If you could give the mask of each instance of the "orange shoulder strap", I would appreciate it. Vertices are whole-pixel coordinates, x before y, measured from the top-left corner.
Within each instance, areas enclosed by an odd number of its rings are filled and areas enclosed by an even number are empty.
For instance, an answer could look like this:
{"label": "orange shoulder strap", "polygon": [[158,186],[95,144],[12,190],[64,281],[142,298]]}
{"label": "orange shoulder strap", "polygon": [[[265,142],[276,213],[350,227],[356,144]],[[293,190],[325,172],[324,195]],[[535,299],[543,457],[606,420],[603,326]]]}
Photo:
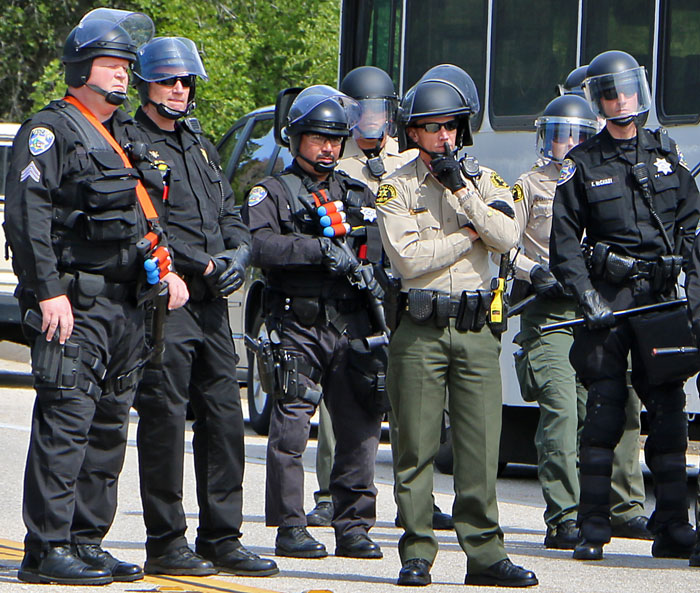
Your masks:
{"label": "orange shoulder strap", "polygon": [[[123,149],[99,120],[76,98],[70,95],[66,95],[64,100],[78,108],[82,114],[105,139],[120,157],[123,163],[126,168],[133,168],[126,154]],[[140,180],[137,180],[136,191],[139,203],[148,221],[152,223],[158,221],[158,215],[147,191]]]}

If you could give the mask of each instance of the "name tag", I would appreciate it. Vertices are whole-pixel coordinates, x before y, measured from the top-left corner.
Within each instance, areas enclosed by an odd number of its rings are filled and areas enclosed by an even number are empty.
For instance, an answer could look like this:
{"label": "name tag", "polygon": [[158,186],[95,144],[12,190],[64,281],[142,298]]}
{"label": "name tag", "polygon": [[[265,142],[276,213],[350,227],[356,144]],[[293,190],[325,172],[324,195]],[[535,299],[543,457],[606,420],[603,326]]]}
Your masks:
{"label": "name tag", "polygon": [[590,187],[598,187],[612,184],[614,182],[613,178],[605,178],[599,180],[591,181],[590,185],[592,186]]}

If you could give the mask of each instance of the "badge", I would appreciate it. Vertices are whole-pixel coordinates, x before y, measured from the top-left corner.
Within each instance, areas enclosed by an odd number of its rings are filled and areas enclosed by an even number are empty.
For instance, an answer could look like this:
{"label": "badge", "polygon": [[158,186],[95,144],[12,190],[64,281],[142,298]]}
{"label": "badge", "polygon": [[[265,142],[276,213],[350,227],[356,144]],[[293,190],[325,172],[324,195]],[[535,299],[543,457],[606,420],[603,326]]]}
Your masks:
{"label": "badge", "polygon": [[257,205],[263,201],[267,197],[268,193],[264,187],[260,186],[254,186],[250,191],[248,195],[248,206],[253,207]]}
{"label": "badge", "polygon": [[154,150],[151,150],[150,149],[149,154],[153,159],[159,159],[159,155],[158,151]]}
{"label": "badge", "polygon": [[672,168],[670,163],[664,158],[659,157],[655,160],[654,165],[657,169],[657,173],[667,175],[672,173]]}
{"label": "badge", "polygon": [[521,185],[518,181],[512,188],[512,194],[514,202],[518,202],[524,199],[524,193]]}
{"label": "badge", "polygon": [[494,186],[498,188],[502,188],[509,189],[508,184],[504,180],[497,172],[493,171],[491,174],[491,181]]}
{"label": "badge", "polygon": [[576,165],[573,160],[566,158],[562,164],[559,178],[557,182],[557,186],[562,185],[568,181],[572,178],[576,170]]}
{"label": "badge", "polygon": [[47,151],[53,145],[55,138],[54,133],[49,129],[42,127],[37,127],[32,130],[29,137],[28,144],[29,150],[32,155],[35,156],[39,155]]}
{"label": "badge", "polygon": [[24,182],[28,178],[32,179],[38,183],[41,177],[41,174],[34,162],[35,161],[30,161],[30,163],[21,171],[20,176],[20,182]]}
{"label": "badge", "polygon": [[387,184],[383,184],[378,188],[376,200],[376,204],[379,205],[383,204],[397,197],[397,192],[394,186]]}
{"label": "badge", "polygon": [[363,207],[359,210],[364,218],[362,219],[371,223],[375,221],[377,217],[375,208]]}

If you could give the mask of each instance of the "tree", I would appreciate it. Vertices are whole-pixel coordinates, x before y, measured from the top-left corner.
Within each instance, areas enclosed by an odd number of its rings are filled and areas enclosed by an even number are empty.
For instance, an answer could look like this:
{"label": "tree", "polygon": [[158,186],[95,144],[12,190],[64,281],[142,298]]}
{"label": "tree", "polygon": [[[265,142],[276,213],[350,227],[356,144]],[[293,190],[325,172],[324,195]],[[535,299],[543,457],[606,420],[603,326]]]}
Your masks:
{"label": "tree", "polygon": [[[336,84],[339,13],[340,0],[228,0],[217,1],[195,0],[125,0],[118,8],[144,12],[153,18],[158,36],[185,36],[196,42],[202,54],[210,81],[198,84],[196,115],[211,138],[218,139],[236,119],[254,108],[274,102],[278,91],[288,86],[305,86],[318,83]],[[10,10],[0,28],[0,47],[4,55],[22,56],[16,63],[5,61],[3,88],[10,88],[12,98],[0,96],[0,119],[19,121],[63,92],[62,69],[58,58],[64,38],[84,13],[102,3],[83,0],[44,0],[31,2],[31,10],[21,8],[26,2],[11,0]],[[23,37],[19,32],[30,29],[31,35]],[[131,93],[133,105],[138,104],[136,94]]]}

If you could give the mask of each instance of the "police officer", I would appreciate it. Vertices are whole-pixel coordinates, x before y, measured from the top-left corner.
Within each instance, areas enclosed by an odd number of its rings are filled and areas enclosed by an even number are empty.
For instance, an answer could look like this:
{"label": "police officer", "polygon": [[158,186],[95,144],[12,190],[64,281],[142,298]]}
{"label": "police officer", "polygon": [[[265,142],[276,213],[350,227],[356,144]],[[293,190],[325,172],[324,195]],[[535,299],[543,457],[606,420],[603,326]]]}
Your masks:
{"label": "police officer", "polygon": [[[524,283],[526,294],[534,292],[538,297],[521,313],[520,330],[514,341],[523,347],[516,358],[516,368],[524,399],[538,402],[540,412],[535,441],[538,456],[538,475],[546,505],[544,515],[547,531],[544,543],[547,548],[573,549],[578,541],[576,518],[579,491],[578,470],[578,437],[585,415],[586,391],[577,379],[568,358],[574,335],[570,328],[541,334],[538,325],[576,318],[576,303],[572,297],[564,294],[561,286],[549,271],[549,245],[553,198],[562,163],[569,149],[597,133],[599,124],[584,97],[568,93],[551,101],[536,121],[538,153],[546,163],[520,176],[513,187],[515,211],[521,234],[521,247],[515,258],[516,284]],[[624,435],[615,451],[611,499],[614,535],[650,539],[651,535],[646,528],[647,518],[642,515],[645,492],[639,457],[640,404],[637,397],[628,399]]]}
{"label": "police officer", "polygon": [[[130,64],[135,60],[137,45],[153,36],[153,23],[145,14],[100,8],[88,13],[67,37],[62,56],[68,93],[62,100],[54,101],[24,123],[16,138],[7,180],[5,230],[13,255],[13,267],[19,281],[17,293],[31,345],[32,366],[37,394],[24,481],[23,515],[27,529],[24,558],[17,574],[22,582],[88,585],[141,579],[144,574],[139,566],[116,559],[99,546],[114,519],[117,503],[117,481],[124,459],[130,408],[141,371],[144,353],[144,307],[137,304],[145,263],[135,247],[148,231],[159,232],[157,210],[149,198],[123,147],[132,141],[135,130],[131,118],[118,107],[126,98]],[[169,307],[175,310],[188,299],[185,284],[169,270],[163,257],[163,279],[170,288]]]}
{"label": "police officer", "polygon": [[455,156],[457,149],[472,143],[469,118],[480,109],[476,88],[468,74],[454,65],[441,65],[430,70],[403,96],[399,124],[399,145],[418,147],[420,156],[396,171],[377,191],[377,211],[383,246],[390,259],[392,270],[401,280],[405,309],[389,346],[388,393],[397,425],[397,441],[394,445],[395,494],[405,532],[398,543],[402,565],[397,584],[417,586],[430,584],[430,569],[437,552],[437,541],[432,526],[432,466],[439,447],[440,429],[446,394],[453,433],[455,497],[453,514],[458,541],[467,555],[466,585],[530,586],[538,583],[534,573],[514,565],[506,556],[496,501],[496,477],[501,424],[500,333],[497,316],[498,298],[492,303],[489,252],[505,253],[517,243],[518,234],[509,187],[495,171],[479,166],[471,157],[460,163]]}
{"label": "police officer", "polygon": [[[211,574],[219,570],[239,575],[264,576],[278,573],[275,563],[251,552],[240,544],[242,516],[242,488],[244,461],[243,422],[239,390],[235,374],[236,355],[229,325],[226,297],[242,285],[250,253],[250,233],[234,209],[234,196],[228,182],[223,178],[216,149],[203,134],[197,119],[189,116],[194,108],[196,78],[208,79],[194,42],[180,37],[157,37],[140,48],[135,72],[141,105],[135,116],[156,166],[169,168],[168,227],[171,247],[190,291],[189,304],[167,316],[162,370],[152,369],[144,378],[137,401],[139,420],[137,436],[142,499],[147,532],[145,573],[200,575]],[[186,519],[182,503],[182,491],[186,410],[188,400],[195,415],[193,444],[198,497],[200,507],[196,554],[186,545]]]}
{"label": "police officer", "polygon": [[[339,168],[353,177],[362,180],[375,194],[383,179],[408,162],[416,158],[418,151],[414,148],[400,151],[396,138],[396,119],[398,107],[398,97],[392,80],[385,71],[374,66],[360,66],[350,71],[343,79],[340,86],[341,91],[359,102],[361,109],[361,117],[352,130],[352,135],[347,141]],[[433,527],[437,529],[452,529],[454,525],[450,515],[443,512],[434,504]],[[400,527],[400,519],[398,513],[395,522],[396,526]],[[392,436],[395,432],[394,427],[390,425]]]}
{"label": "police officer", "polygon": [[[574,551],[574,558],[586,560],[602,559],[602,548],[611,536],[609,497],[613,451],[623,432],[627,397],[626,376],[628,355],[631,351],[633,387],[648,411],[649,435],[645,445],[646,461],[655,479],[656,508],[647,526],[654,535],[652,554],[657,557],[689,557],[695,535],[687,520],[685,453],[688,438],[683,381],[696,370],[649,355],[652,347],[660,345],[682,345],[681,335],[689,333],[687,315],[682,309],[616,320],[613,311],[672,299],[679,269],[688,259],[700,210],[697,188],[675,145],[663,129],[653,133],[641,127],[637,119],[650,109],[650,93],[644,70],[629,53],[610,50],[597,56],[589,65],[583,88],[593,111],[606,119],[606,127],[595,137],[572,149],[562,166],[555,197],[550,252],[551,269],[559,281],[576,296],[587,323],[576,332],[570,358],[576,372],[588,390],[587,413],[581,437],[580,454],[581,491],[578,518],[581,540]],[[591,252],[588,263],[584,258],[579,243],[585,231]],[[672,343],[658,344],[661,332]],[[660,321],[663,332],[653,326]]]}
{"label": "police officer", "polygon": [[[352,284],[347,277],[357,269],[358,259],[340,246],[359,248],[376,262],[382,246],[356,237],[346,241],[345,230],[374,223],[374,196],[366,186],[335,169],[353,121],[357,118],[355,101],[328,86],[316,85],[301,91],[290,107],[284,132],[295,160],[281,173],[265,179],[250,190],[244,214],[253,236],[253,263],[263,269],[267,283],[265,298],[266,326],[276,341],[275,356],[279,369],[267,449],[266,525],[278,527],[275,554],[282,556],[318,558],[328,555],[325,546],[308,534],[303,507],[303,470],[301,459],[309,434],[310,421],[323,391],[337,441],[330,485],[334,505],[333,526],[336,533],[336,556],[382,558],[381,548],[367,536],[376,516],[374,467],[379,438],[381,414],[371,404],[380,387],[371,375],[360,381],[351,372],[364,364],[351,347],[351,341],[372,334],[367,292]],[[321,235],[318,205],[338,215],[333,227],[325,226],[334,238]]]}

